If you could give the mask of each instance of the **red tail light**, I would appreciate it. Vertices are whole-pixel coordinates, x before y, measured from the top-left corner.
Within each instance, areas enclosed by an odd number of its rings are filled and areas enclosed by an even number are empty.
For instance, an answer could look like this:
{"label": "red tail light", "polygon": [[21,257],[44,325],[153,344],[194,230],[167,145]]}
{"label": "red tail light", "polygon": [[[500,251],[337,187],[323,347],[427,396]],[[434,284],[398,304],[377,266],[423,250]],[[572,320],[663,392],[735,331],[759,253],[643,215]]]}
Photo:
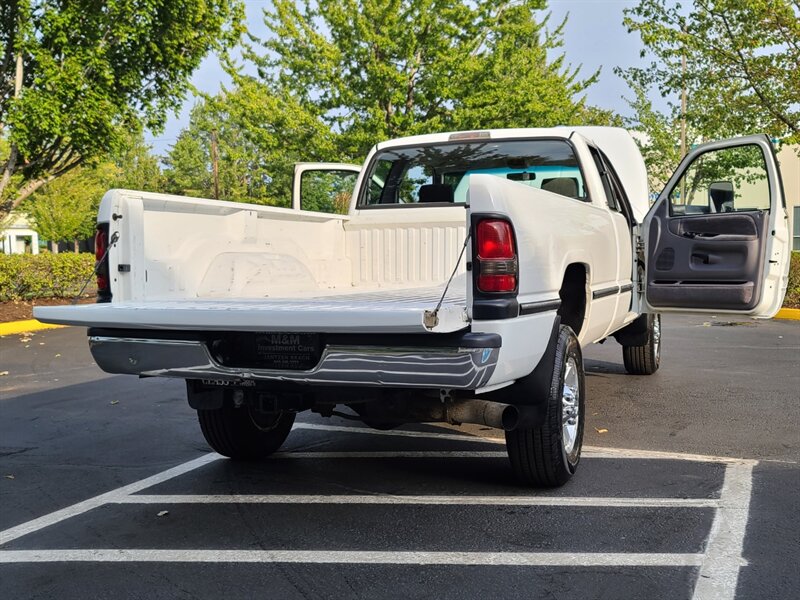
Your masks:
{"label": "red tail light", "polygon": [[97,287],[97,302],[106,302],[110,301],[111,297],[109,274],[108,258],[106,254],[108,247],[108,224],[100,224],[97,228],[95,238],[96,275]]}
{"label": "red tail light", "polygon": [[482,259],[511,259],[515,257],[515,252],[513,236],[510,224],[506,221],[494,220],[484,220],[478,223],[477,233],[478,257]]}
{"label": "red tail light", "polygon": [[107,248],[108,238],[107,232],[103,228],[98,227],[95,237],[95,257],[98,262],[104,258],[105,252]]}
{"label": "red tail light", "polygon": [[494,219],[487,219],[479,222],[476,229],[476,238],[478,269],[477,286],[479,291],[491,293],[503,293],[514,292],[517,287],[518,264],[512,227],[507,221]]}

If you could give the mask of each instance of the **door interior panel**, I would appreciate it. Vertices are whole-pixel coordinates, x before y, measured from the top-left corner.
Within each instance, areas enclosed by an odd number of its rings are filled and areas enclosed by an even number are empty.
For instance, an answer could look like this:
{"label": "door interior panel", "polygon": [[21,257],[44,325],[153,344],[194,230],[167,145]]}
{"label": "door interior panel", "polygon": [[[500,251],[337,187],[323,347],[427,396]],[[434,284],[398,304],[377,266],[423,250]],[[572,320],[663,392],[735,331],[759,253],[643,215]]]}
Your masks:
{"label": "door interior panel", "polygon": [[650,238],[647,277],[649,303],[653,306],[676,307],[682,308],[748,310],[754,308],[760,299],[762,273],[764,261],[762,239],[766,239],[767,212],[752,211],[729,214],[699,215],[668,215],[668,202],[662,202],[650,224]]}
{"label": "door interior panel", "polygon": [[669,222],[669,230],[678,236],[702,236],[729,235],[750,236],[754,238],[758,236],[757,219],[753,217],[761,213],[739,213],[717,214],[713,216],[687,216],[687,218],[672,218]]}

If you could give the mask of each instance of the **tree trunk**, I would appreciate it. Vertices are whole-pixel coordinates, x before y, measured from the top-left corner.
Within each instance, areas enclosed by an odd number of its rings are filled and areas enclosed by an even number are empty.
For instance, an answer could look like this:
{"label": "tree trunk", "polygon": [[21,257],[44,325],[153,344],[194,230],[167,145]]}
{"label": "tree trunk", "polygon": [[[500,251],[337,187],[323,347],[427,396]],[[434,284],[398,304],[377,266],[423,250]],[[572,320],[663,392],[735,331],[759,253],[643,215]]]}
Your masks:
{"label": "tree trunk", "polygon": [[54,254],[58,254],[59,251],[58,242],[54,241],[50,241],[49,244],[51,253]]}
{"label": "tree trunk", "polygon": [[75,253],[79,253],[80,249],[79,248],[80,241],[76,239],[75,239],[73,243],[74,251]]}
{"label": "tree trunk", "polygon": [[0,201],[0,221],[13,211],[23,201],[44,185],[78,166],[82,161],[79,159],[57,171],[41,178],[27,181],[17,192],[14,198],[5,202]]}
{"label": "tree trunk", "polygon": [[[14,174],[16,170],[16,164],[18,156],[18,149],[16,145],[12,144],[10,149],[9,156],[3,169],[3,173],[0,179],[0,199],[2,199],[11,178]],[[21,91],[23,80],[23,68],[24,66],[22,53],[18,52],[16,58],[16,64],[14,86],[14,99],[19,98]],[[17,206],[20,202],[11,202],[9,207],[5,203],[0,201],[0,221]]]}

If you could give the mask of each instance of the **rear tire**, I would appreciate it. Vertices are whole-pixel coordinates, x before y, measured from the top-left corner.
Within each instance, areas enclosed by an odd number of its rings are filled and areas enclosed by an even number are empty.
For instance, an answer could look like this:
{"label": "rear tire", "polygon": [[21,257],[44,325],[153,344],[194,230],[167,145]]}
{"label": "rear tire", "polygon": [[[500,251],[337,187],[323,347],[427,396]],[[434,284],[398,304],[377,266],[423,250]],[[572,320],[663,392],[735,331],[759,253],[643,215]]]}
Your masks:
{"label": "rear tire", "polygon": [[574,474],[580,459],[584,425],[585,381],[581,350],[576,335],[570,327],[562,325],[559,329],[554,364],[544,420],[538,427],[521,428],[506,432],[506,445],[512,468],[517,478],[524,484],[539,487],[558,487],[566,483]]}
{"label": "rear tire", "polygon": [[623,358],[625,369],[629,374],[640,375],[650,375],[654,373],[658,370],[660,364],[661,344],[661,318],[660,314],[652,314],[647,314],[647,343],[637,346],[623,346]]}
{"label": "rear tire", "polygon": [[220,454],[235,460],[255,460],[264,458],[278,450],[288,436],[295,419],[295,413],[286,411],[267,416],[262,413],[256,413],[246,405],[237,408],[226,402],[221,408],[209,410],[197,410],[198,418],[203,435],[211,448]]}

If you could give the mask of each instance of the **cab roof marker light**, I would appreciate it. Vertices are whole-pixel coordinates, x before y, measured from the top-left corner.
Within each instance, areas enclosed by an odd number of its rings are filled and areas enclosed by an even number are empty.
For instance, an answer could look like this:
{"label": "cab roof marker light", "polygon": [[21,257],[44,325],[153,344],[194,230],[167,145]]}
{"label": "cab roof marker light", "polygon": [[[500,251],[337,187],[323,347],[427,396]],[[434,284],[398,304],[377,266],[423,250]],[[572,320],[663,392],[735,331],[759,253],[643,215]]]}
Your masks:
{"label": "cab roof marker light", "polygon": [[459,132],[451,134],[448,139],[451,141],[467,140],[482,139],[491,139],[490,131],[471,131],[469,132]]}

